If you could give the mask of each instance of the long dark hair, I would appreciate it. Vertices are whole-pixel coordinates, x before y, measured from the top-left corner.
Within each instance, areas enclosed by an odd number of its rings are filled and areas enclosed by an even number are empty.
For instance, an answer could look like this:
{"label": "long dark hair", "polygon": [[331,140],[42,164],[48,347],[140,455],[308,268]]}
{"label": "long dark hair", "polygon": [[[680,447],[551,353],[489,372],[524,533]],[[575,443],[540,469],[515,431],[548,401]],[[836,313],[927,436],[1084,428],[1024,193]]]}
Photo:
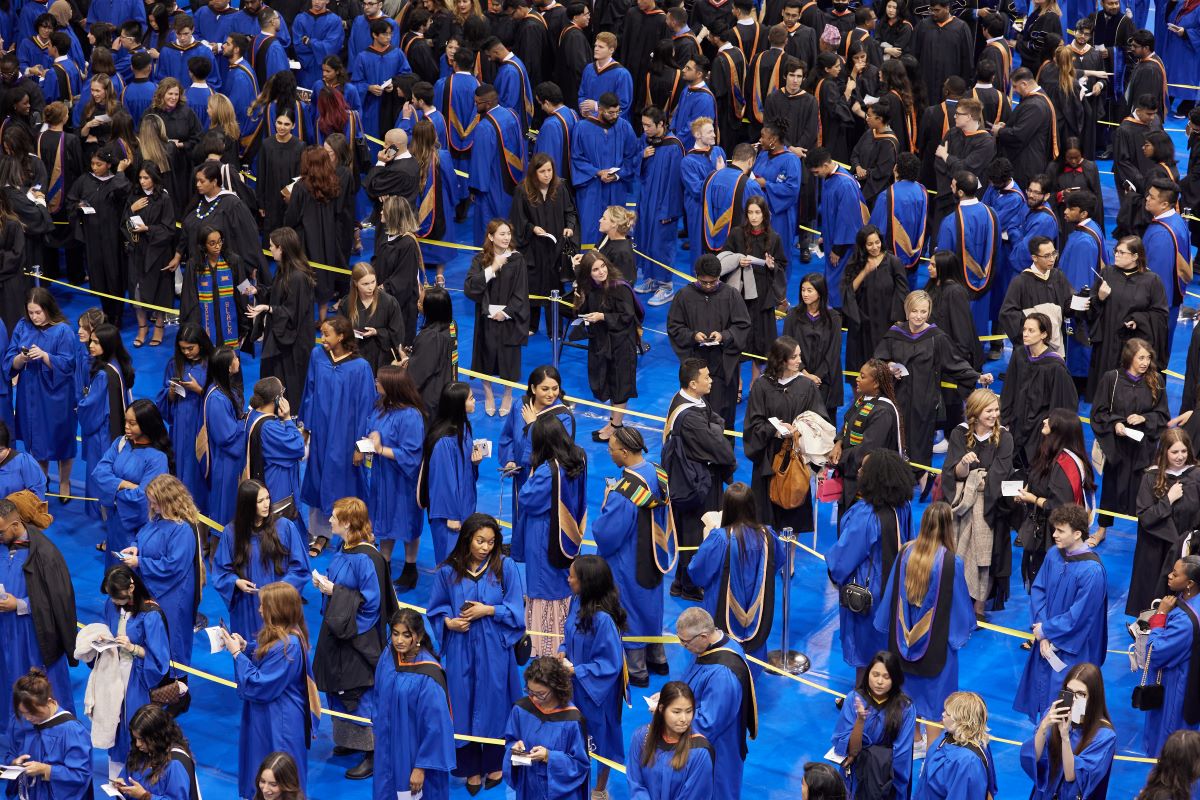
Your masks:
{"label": "long dark hair", "polygon": [[481,530],[490,529],[494,534],[494,545],[488,559],[487,568],[495,577],[498,583],[502,581],[503,564],[504,556],[501,550],[503,535],[501,527],[495,518],[482,512],[474,512],[464,521],[453,549],[444,562],[453,569],[459,581],[465,579],[471,567],[471,556],[470,547],[472,538]]}
{"label": "long dark hair", "polygon": [[436,415],[430,422],[424,442],[425,460],[427,461],[434,445],[442,438],[452,436],[456,438],[461,447],[464,438],[471,434],[472,427],[467,415],[466,404],[471,391],[469,385],[460,381],[452,381],[444,386],[439,401]]}
{"label": "long dark hair", "polygon": [[[647,729],[646,740],[642,743],[641,762],[643,766],[648,767],[653,764],[657,756],[658,743],[665,740],[666,727],[665,710],[676,700],[682,698],[691,703],[695,712],[696,703],[694,694],[690,686],[682,681],[670,681],[660,689],[656,706],[653,712],[651,721]],[[673,770],[680,771],[687,765],[693,743],[692,728],[678,738],[672,749],[673,753],[670,763]]]}
{"label": "long dark hair", "polygon": [[420,643],[420,649],[425,651],[432,656],[434,651],[432,643],[425,626],[423,617],[419,612],[411,608],[401,607],[394,613],[389,621],[389,630],[399,625],[403,625],[416,635]]}
{"label": "long dark hair", "polygon": [[264,484],[251,478],[240,483],[237,492],[233,524],[233,548],[232,569],[238,574],[250,564],[252,538],[257,531],[260,547],[260,563],[271,568],[276,577],[285,573],[288,552],[279,538],[274,516],[269,513],[260,527],[256,525],[258,493],[266,488]]}
{"label": "long dark hair", "polygon": [[[801,277],[800,288],[805,283],[809,283],[818,295],[818,316],[823,322],[827,322],[830,318],[828,300],[828,284],[823,274],[816,272],[811,272]],[[807,308],[803,301],[798,296],[798,302],[792,312],[798,315],[807,313]]]}
{"label": "long dark hair", "polygon": [[537,367],[531,372],[528,380],[526,393],[523,399],[523,405],[532,406],[534,399],[534,388],[548,378],[556,382],[559,388],[558,397],[558,402],[564,403],[563,398],[565,392],[560,372],[557,368],[549,364],[545,364]]}
{"label": "long dark hair", "polygon": [[172,357],[174,379],[181,379],[189,362],[183,355],[179,344],[195,344],[200,348],[197,361],[205,364],[206,370],[214,348],[208,333],[200,326],[188,323],[180,326],[177,332]]}
{"label": "long dark hair", "polygon": [[1190,800],[1193,785],[1200,777],[1200,732],[1189,730],[1177,730],[1168,737],[1159,754],[1157,762],[1150,772],[1145,787],[1138,795],[1138,800]]}
{"label": "long dark hair", "polygon": [[96,338],[101,350],[100,356],[92,358],[90,373],[94,377],[108,362],[115,362],[127,388],[131,388],[134,382],[135,374],[130,356],[125,347],[118,328],[110,324],[101,324],[92,330],[92,336]]}
{"label": "long dark hair", "polygon": [[1128,373],[1131,369],[1133,361],[1139,350],[1146,350],[1150,357],[1150,366],[1144,376],[1146,386],[1150,389],[1152,401],[1157,402],[1162,393],[1162,378],[1156,366],[1158,358],[1153,346],[1145,339],[1135,337],[1126,341],[1122,348],[1120,355],[1120,367]]}
{"label": "long dark hair", "polygon": [[230,346],[221,346],[215,349],[209,360],[206,382],[204,389],[206,396],[209,387],[214,387],[228,398],[233,408],[235,417],[240,420],[243,416],[243,399],[240,389],[234,386],[234,375],[231,370],[234,359],[238,357],[236,351]]}
{"label": "long dark hair", "polygon": [[306,258],[299,236],[295,230],[289,227],[280,227],[270,232],[268,240],[282,250],[282,256],[278,263],[279,268],[275,277],[275,282],[282,288],[283,298],[288,296],[288,278],[294,274],[299,274],[310,287],[315,286],[315,279],[313,271]]}
{"label": "long dark hair", "polygon": [[852,281],[861,271],[866,264],[869,258],[866,248],[869,237],[873,235],[879,237],[881,245],[881,255],[886,259],[887,251],[881,231],[874,225],[868,224],[861,227],[855,236],[855,244],[847,261],[845,273],[845,280]]}
{"label": "long dark hair", "polygon": [[[1066,689],[1068,683],[1074,680],[1084,683],[1088,693],[1084,715],[1078,726],[1082,732],[1079,742],[1072,751],[1078,756],[1088,745],[1101,727],[1112,728],[1106,704],[1104,682],[1100,669],[1092,663],[1080,663],[1070,668],[1062,681],[1062,688]],[[1057,775],[1061,769],[1062,740],[1058,725],[1053,725],[1046,743],[1051,776]]]}
{"label": "long dark hair", "polygon": [[777,381],[782,375],[786,367],[788,360],[800,345],[794,338],[787,336],[780,336],[773,341],[768,351],[766,364],[763,375]]}
{"label": "long dark hair", "polygon": [[424,418],[427,412],[420,393],[407,370],[397,365],[385,364],[380,367],[375,378],[382,391],[375,407],[381,412],[387,412],[410,408],[416,408]]}
{"label": "long dark hair", "polygon": [[269,754],[258,767],[255,777],[254,784],[255,793],[253,800],[264,800],[259,784],[262,775],[267,769],[271,770],[276,784],[281,792],[281,800],[304,800],[304,795],[300,785],[298,768],[293,757],[287,753],[277,751]]}
{"label": "long dark hair", "polygon": [[[36,304],[43,310],[47,319],[47,327],[54,324],[63,323],[66,319],[53,295],[45,287],[36,286],[31,288],[26,292],[25,305]],[[29,320],[27,307],[23,311],[26,321],[33,322]]]}
{"label": "long dark hair", "polygon": [[576,610],[576,625],[580,631],[587,632],[592,631],[594,617],[597,612],[605,612],[610,616],[620,632],[625,630],[627,615],[621,604],[619,594],[610,567],[605,559],[594,554],[576,556],[571,567],[574,572],[579,589]]}
{"label": "long dark hair", "polygon": [[147,399],[137,399],[130,404],[127,410],[132,412],[144,437],[149,441],[149,445],[163,453],[166,457],[168,464],[168,471],[174,474],[175,470],[174,459],[174,449],[160,412],[155,403]]}
{"label": "long dark hair", "polygon": [[1060,452],[1068,450],[1074,454],[1082,464],[1082,474],[1084,493],[1094,492],[1095,486],[1090,459],[1085,451],[1081,423],[1075,409],[1054,408],[1047,415],[1050,425],[1050,431],[1042,440],[1031,466],[1031,474],[1043,479],[1048,476]]}
{"label": "long dark hair", "polygon": [[575,478],[586,468],[586,454],[570,437],[560,419],[555,414],[541,414],[530,427],[531,452],[531,471],[543,463],[553,460],[565,471],[568,477]]}
{"label": "long dark hair", "polygon": [[425,292],[422,307],[425,319],[422,330],[436,325],[450,326],[453,322],[453,305],[451,295],[444,287],[430,286]]}
{"label": "long dark hair", "polygon": [[130,735],[140,741],[145,750],[138,746],[131,747],[126,763],[129,773],[137,771],[148,773],[147,782],[153,786],[160,781],[164,769],[171,760],[171,750],[178,748],[191,755],[188,741],[174,718],[160,706],[147,703],[135,712],[129,723]]}
{"label": "long dark hair", "polygon": [[877,509],[892,509],[901,507],[912,500],[913,490],[912,469],[896,451],[884,448],[872,450],[860,468],[858,490],[863,500]]}
{"label": "long dark hair", "polygon": [[[736,481],[725,490],[721,503],[721,526],[738,545],[738,556],[739,562],[746,557],[743,538],[747,530],[753,531],[766,540],[771,536],[764,525],[759,522],[756,501],[752,491],[748,485],[740,481]],[[769,540],[765,546],[771,546]]]}
{"label": "long dark hair", "polygon": [[926,289],[939,287],[950,281],[956,282],[961,285],[966,286],[962,262],[956,254],[949,250],[937,250],[931,257],[931,262],[935,269],[936,277],[930,279]]}
{"label": "long dark hair", "polygon": [[[913,703],[902,691],[905,676],[898,655],[886,650],[878,651],[862,671],[855,688],[865,703],[876,706],[882,710],[884,715],[884,743],[893,743],[900,731],[906,711]],[[882,703],[876,702],[870,689],[869,675],[875,664],[882,664],[892,681],[891,689]]]}
{"label": "long dark hair", "polygon": [[140,614],[157,606],[148,589],[139,574],[124,564],[118,564],[109,568],[105,573],[101,586],[101,593],[110,597],[114,594],[121,594],[130,593],[130,602],[127,607],[131,614]]}

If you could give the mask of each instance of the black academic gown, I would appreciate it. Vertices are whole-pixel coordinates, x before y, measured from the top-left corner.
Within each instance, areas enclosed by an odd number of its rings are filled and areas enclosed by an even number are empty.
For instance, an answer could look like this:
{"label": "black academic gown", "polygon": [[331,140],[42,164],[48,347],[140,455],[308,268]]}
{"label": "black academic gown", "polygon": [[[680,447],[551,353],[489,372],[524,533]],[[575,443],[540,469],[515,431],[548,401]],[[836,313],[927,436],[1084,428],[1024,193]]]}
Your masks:
{"label": "black academic gown", "polygon": [[[1167,300],[1165,291],[1157,275],[1150,271],[1125,273],[1113,265],[1105,268],[1102,273],[1111,290],[1107,300],[1101,301],[1098,296],[1099,282],[1091,287],[1091,304],[1087,314],[1092,351],[1086,396],[1095,402],[1097,386],[1101,377],[1110,370],[1118,368],[1121,350],[1130,338],[1143,338],[1150,342],[1156,353],[1167,353]],[[1131,320],[1136,326],[1131,329],[1124,324]]]}
{"label": "black academic gown", "polygon": [[[399,359],[404,323],[399,303],[385,291],[377,291],[374,307],[369,309],[360,302],[355,316],[351,318],[349,297],[343,298],[338,307],[339,313],[353,321],[358,347],[358,354],[370,364],[374,373],[378,373],[379,367]],[[375,328],[376,336],[359,336],[368,328]]]}
{"label": "black academic gown", "polygon": [[1001,331],[1008,337],[1014,348],[1022,346],[1022,330],[1027,312],[1039,305],[1050,304],[1060,307],[1064,321],[1071,315],[1070,304],[1073,290],[1066,276],[1057,268],[1053,268],[1044,280],[1031,268],[1018,273],[1010,283],[1000,309],[998,320]]}
{"label": "black academic gown", "polygon": [[556,59],[556,76],[561,85],[564,103],[570,108],[578,108],[578,93],[583,71],[587,64],[592,63],[593,51],[586,32],[570,23],[562,31],[559,37]]}
{"label": "black academic gown", "polygon": [[[713,409],[722,416],[728,428],[733,429],[733,418],[736,402],[738,365],[750,331],[750,318],[743,299],[728,285],[721,283],[710,293],[703,292],[694,284],[688,284],[678,291],[669,308],[667,323],[667,330],[673,350],[680,361],[691,356],[705,361],[713,378],[713,386],[709,401]],[[719,331],[722,341],[717,346],[702,346],[695,341],[696,332],[710,333]]]}
{"label": "black academic gown", "polygon": [[194,191],[194,176],[190,156],[190,152],[204,133],[194,110],[181,103],[171,110],[159,108],[150,111],[163,120],[169,140],[181,142],[179,146],[173,145],[169,148],[170,171],[163,177],[174,204],[173,209],[177,215],[182,216],[186,200]]}
{"label": "black academic gown", "polygon": [[[1200,469],[1188,464],[1178,475],[1167,472],[1161,492],[1155,488],[1161,475],[1157,465],[1150,465],[1141,477],[1136,500],[1137,536],[1130,573],[1130,581],[1125,610],[1126,615],[1135,617],[1150,608],[1151,602],[1168,594],[1166,576],[1174,566],[1171,559],[1184,535],[1195,527],[1197,518],[1200,514]],[[1177,483],[1183,485],[1183,495],[1174,503],[1167,498],[1167,491]]]}
{"label": "black academic gown", "polygon": [[[722,250],[764,260],[767,255],[771,255],[776,266],[773,270],[765,266],[754,266],[747,268],[736,267],[734,273],[741,273],[742,285],[741,295],[750,318],[750,327],[745,346],[747,352],[765,357],[771,345],[778,336],[778,325],[775,315],[776,306],[786,293],[786,274],[787,254],[780,235],[769,228],[757,234],[751,234],[745,225],[733,228]],[[753,282],[755,296],[752,300],[747,298],[748,285]]]}
{"label": "black academic gown", "polygon": [[[203,255],[202,245],[197,240],[202,227],[212,226],[222,231],[226,251],[234,254],[243,262],[248,273],[256,271],[259,277],[265,276],[265,263],[262,258],[262,246],[255,218],[246,204],[231,192],[223,191],[211,200],[201,200],[185,216],[182,223],[182,234],[176,242],[176,252],[181,255],[184,264],[195,260]],[[309,258],[316,258],[312,251],[308,249]]]}
{"label": "black academic gown", "polygon": [[[953,117],[957,103],[957,99],[947,99],[940,103],[929,106],[921,113],[916,142],[916,152],[922,159],[921,183],[927,187],[935,186],[937,181],[935,169],[936,149],[953,127]],[[936,203],[931,203],[930,208],[934,207]]]}
{"label": "black academic gown", "polygon": [[[77,179],[68,192],[68,203],[73,209],[77,240],[86,245],[87,268],[91,288],[119,297],[124,295],[127,287],[127,261],[119,233],[123,211],[131,186],[123,174],[116,174],[102,180],[89,172]],[[115,313],[114,320],[119,321],[123,304],[107,300],[106,316],[111,308]],[[96,211],[91,214],[84,214],[81,207],[84,203]]]}
{"label": "black academic gown", "polygon": [[404,322],[401,343],[410,347],[416,334],[416,324],[418,315],[417,302],[421,282],[424,275],[424,264],[418,241],[413,233],[391,236],[380,230],[377,234],[374,257],[372,261],[380,285],[399,303]]}
{"label": "black academic gown", "polygon": [[604,255],[617,270],[620,276],[628,283],[632,284],[636,282],[637,270],[635,256],[633,250],[633,242],[627,238],[615,239],[605,237],[596,248],[600,253]]}
{"label": "black academic gown", "polygon": [[257,179],[254,186],[256,201],[262,215],[263,229],[268,233],[283,225],[289,203],[282,197],[281,190],[290,185],[300,174],[300,158],[306,144],[294,135],[285,144],[272,136],[263,140],[257,159]]}
{"label": "black academic gown", "polygon": [[[528,341],[530,313],[528,295],[528,269],[520,252],[512,251],[505,262],[491,280],[487,279],[480,256],[473,259],[464,283],[464,293],[476,306],[472,358],[472,369],[510,380],[521,380],[520,367],[521,349]],[[508,319],[497,321],[490,318],[489,306],[501,306]]]}
{"label": "black academic gown", "polygon": [[1086,189],[1096,197],[1096,208],[1091,214],[1091,218],[1097,220],[1102,226],[1105,219],[1103,196],[1103,188],[1100,181],[1100,173],[1095,162],[1086,160],[1077,168],[1069,168],[1056,161],[1053,169],[1055,209],[1060,219],[1060,226],[1065,234],[1075,227],[1068,225],[1062,217],[1062,204],[1068,197],[1072,190]]}
{"label": "black academic gown", "polygon": [[938,210],[929,230],[937,230],[941,219],[952,211],[957,203],[951,188],[951,182],[955,174],[965,170],[984,180],[989,165],[996,155],[996,142],[991,134],[982,130],[967,134],[955,127],[951,127],[942,141],[947,147],[947,159],[941,159],[935,155],[932,163],[936,179],[936,194],[932,205]]}
{"label": "black academic gown", "polygon": [[[867,457],[876,450],[885,448],[902,454],[900,422],[901,411],[889,400],[882,396],[858,395],[844,414],[838,441],[842,447],[840,457],[836,466],[843,480],[843,490],[839,510],[839,519],[858,497],[858,474]],[[906,445],[909,435],[906,429],[904,433]]]}
{"label": "black academic gown", "polygon": [[847,329],[846,346],[846,369],[856,371],[869,359],[873,357],[877,346],[893,323],[904,318],[903,302],[909,290],[904,265],[893,254],[885,253],[878,267],[865,277],[857,290],[853,289],[853,280],[865,266],[852,259],[846,266],[842,282],[843,312]]}
{"label": "black academic gown", "polygon": [[[307,179],[302,179],[293,186],[282,224],[297,231],[310,261],[343,269],[347,268],[349,254],[343,248],[343,243],[337,234],[342,202],[341,195],[320,201],[309,191]],[[326,302],[334,297],[340,283],[340,274],[315,267],[317,282],[317,302]]]}
{"label": "black academic gown", "polygon": [[[540,197],[533,203],[522,185],[514,191],[510,215],[516,247],[522,254],[529,270],[528,287],[530,293],[547,297],[553,289],[561,291],[564,273],[568,271],[563,230],[569,228],[574,232],[571,238],[573,247],[577,249],[579,240],[579,221],[574,203],[566,183],[560,181],[553,196]],[[554,240],[534,234],[533,229],[536,225],[554,236]]]}
{"label": "black academic gown", "polygon": [[599,401],[620,404],[637,396],[636,377],[639,335],[638,330],[637,300],[628,284],[620,283],[604,291],[593,286],[585,295],[577,314],[602,313],[606,316],[603,321],[582,326],[582,330],[588,341],[588,373],[589,385],[594,397]]}
{"label": "black academic gown", "polygon": [[1043,172],[1054,157],[1052,145],[1053,128],[1052,123],[1052,106],[1043,92],[1039,92],[1040,98],[1036,98],[1032,95],[1023,99],[1013,110],[1009,123],[996,134],[997,153],[1010,159],[1013,165],[1013,177],[1020,187],[1027,186],[1032,178]]}
{"label": "black academic gown", "polygon": [[457,379],[457,337],[453,323],[447,324],[436,323],[425,325],[414,339],[407,369],[421,395],[431,420],[436,416],[442,390],[446,384]]}
{"label": "black academic gown", "polygon": [[850,146],[848,139],[848,132],[854,124],[855,118],[845,97],[840,82],[834,79],[827,78],[818,82],[813,91],[818,103],[820,128],[819,144],[828,148],[835,160],[845,162],[849,160]]}
{"label": "black academic gown", "polygon": [[314,282],[306,275],[295,272],[283,280],[277,276],[262,302],[270,305],[270,311],[265,321],[261,358],[261,377],[278,377],[284,385],[285,394],[293,408],[301,408],[310,358],[315,340],[315,326],[313,317]]}
{"label": "black academic gown", "polygon": [[[249,350],[250,342],[245,339],[251,331],[251,322],[245,314],[250,299],[235,287],[251,277],[245,263],[230,249],[226,238],[226,249],[222,254],[231,271],[238,324],[238,336],[243,348]],[[185,271],[182,290],[180,296],[180,325],[191,324],[203,327],[199,302],[197,277],[193,261],[181,266]]]}
{"label": "black academic gown", "polygon": [[832,423],[836,418],[836,413],[843,401],[845,381],[842,372],[842,317],[837,310],[830,309],[827,318],[810,316],[802,304],[792,308],[784,321],[783,335],[793,337],[801,346],[803,371],[820,378],[820,391],[827,410],[826,416]]}
{"label": "black academic gown", "polygon": [[[45,188],[52,218],[56,222],[68,222],[71,216],[71,208],[65,201],[67,192],[79,176],[85,173],[89,167],[83,162],[83,153],[79,137],[73,133],[48,130],[40,134],[37,141],[37,152],[53,182],[54,175],[62,176],[62,187],[57,210],[54,206],[50,185]],[[60,248],[75,247],[75,241],[72,226],[55,224],[44,240],[47,247]]]}
{"label": "black academic gown", "polygon": [[1084,129],[1094,127],[1094,122],[1087,118],[1084,104],[1079,95],[1079,86],[1077,81],[1071,85],[1070,91],[1064,92],[1059,84],[1059,70],[1055,62],[1046,62],[1039,72],[1038,81],[1054,106],[1057,125],[1058,140],[1060,144],[1065,143],[1068,137],[1077,137],[1082,141]]}
{"label": "black academic gown", "polygon": [[1193,329],[1190,340],[1185,365],[1185,377],[1179,409],[1179,414],[1196,409],[1200,398],[1200,392],[1198,392],[1198,382],[1200,382],[1200,326]]}
{"label": "black academic gown", "polygon": [[8,219],[0,228],[0,316],[7,331],[11,332],[24,314],[26,289],[28,281],[24,273],[23,253],[25,246],[25,234],[21,223],[15,219]]}
{"label": "black academic gown", "polygon": [[671,38],[666,25],[666,15],[664,11],[656,7],[649,12],[644,12],[635,7],[630,9],[624,18],[623,31],[620,36],[616,58],[635,77],[634,86],[633,108],[638,109],[642,108],[643,92],[641,82],[638,77],[645,74],[649,66],[651,54],[660,39]]}
{"label": "black academic gown", "polygon": [[[929,320],[947,333],[957,356],[968,363],[979,373],[983,370],[983,349],[971,310],[972,299],[967,288],[955,281],[949,280],[936,285],[930,282],[925,288],[932,298],[932,313]],[[974,387],[947,388],[942,386],[941,390],[945,411],[945,426],[953,429],[963,418],[963,408],[967,397]]]}
{"label": "black academic gown", "polygon": [[925,83],[927,98],[930,103],[939,103],[943,97],[943,86],[947,78],[954,76],[962,77],[969,85],[973,83],[974,69],[974,38],[968,25],[953,16],[940,26],[929,16],[917,23],[913,39],[913,52],[920,66],[920,71]]}
{"label": "black academic gown", "polygon": [[[1135,380],[1122,368],[1105,372],[1095,391],[1090,419],[1095,438],[1106,457],[1101,488],[1100,507],[1106,511],[1128,514],[1134,513],[1138,487],[1138,475],[1153,461],[1161,432],[1165,429],[1169,416],[1165,387],[1160,384],[1156,399],[1145,379]],[[1126,425],[1145,433],[1141,442],[1115,433],[1115,424],[1125,421],[1130,414],[1141,414],[1146,420],[1136,425]],[[1100,514],[1100,526],[1105,527],[1105,514]]]}
{"label": "black academic gown", "polygon": [[1009,580],[1012,570],[1012,553],[1010,525],[1012,503],[1002,495],[1002,482],[1011,478],[1014,459],[1014,440],[1009,431],[1001,428],[998,442],[993,443],[990,438],[979,440],[968,429],[968,423],[963,422],[950,432],[941,480],[941,487],[947,502],[954,503],[959,481],[955,468],[968,451],[976,453],[979,460],[971,469],[983,469],[986,473],[984,496],[984,516],[993,533],[992,556],[988,571],[993,582],[990,596],[993,601],[993,610],[1002,610],[1009,595]]}
{"label": "black academic gown", "polygon": [[[129,297],[139,296],[143,302],[169,308],[174,305],[174,273],[162,271],[174,255],[177,230],[175,226],[176,214],[173,199],[166,191],[160,189],[147,196],[140,188],[132,191],[123,216],[121,230],[126,239],[129,264]],[[131,231],[128,223],[132,215],[138,215],[150,230],[138,233]],[[132,203],[143,197],[148,197],[149,205],[136,212],[131,210]]]}
{"label": "black academic gown", "polygon": [[862,189],[864,200],[868,207],[872,207],[877,196],[893,182],[893,172],[899,152],[898,138],[892,132],[878,133],[867,129],[862,135],[851,153],[852,174],[857,175],[856,168],[861,167],[867,172],[867,176],[859,179]]}
{"label": "black academic gown", "polygon": [[29,552],[24,569],[30,611],[43,664],[52,665],[65,655],[70,666],[76,666],[78,662],[74,655],[75,638],[78,633],[74,590],[69,569],[61,553],[51,540],[40,530],[29,528]]}
{"label": "black academic gown", "polygon": [[1001,422],[1012,434],[1017,452],[1017,462],[1024,466],[1031,464],[1042,441],[1041,427],[1050,410],[1056,408],[1077,409],[1079,398],[1073,379],[1062,357],[1047,349],[1039,358],[1031,356],[1026,346],[1017,343],[1013,349],[1001,395]]}
{"label": "black academic gown", "polygon": [[[907,368],[909,374],[897,381],[897,401],[904,416],[906,440],[906,451],[913,462],[930,465],[934,433],[941,404],[940,385],[944,378],[965,388],[974,386],[980,375],[967,361],[958,356],[948,335],[932,323],[919,333],[913,335],[906,325],[894,325],[886,332],[876,348],[875,357],[887,362],[896,362]],[[938,398],[936,403],[930,401],[934,398]]]}
{"label": "black academic gown", "polygon": [[759,522],[771,526],[777,531],[789,526],[796,532],[807,532],[813,530],[813,509],[811,492],[800,506],[794,509],[786,509],[772,503],[769,498],[769,483],[774,474],[773,459],[785,442],[790,446],[791,440],[780,438],[774,426],[769,420],[773,417],[788,424],[805,411],[813,411],[827,420],[825,404],[816,385],[803,375],[798,375],[786,383],[765,375],[752,384],[747,403],[743,427],[743,445],[745,454],[753,464],[751,487],[756,501]]}

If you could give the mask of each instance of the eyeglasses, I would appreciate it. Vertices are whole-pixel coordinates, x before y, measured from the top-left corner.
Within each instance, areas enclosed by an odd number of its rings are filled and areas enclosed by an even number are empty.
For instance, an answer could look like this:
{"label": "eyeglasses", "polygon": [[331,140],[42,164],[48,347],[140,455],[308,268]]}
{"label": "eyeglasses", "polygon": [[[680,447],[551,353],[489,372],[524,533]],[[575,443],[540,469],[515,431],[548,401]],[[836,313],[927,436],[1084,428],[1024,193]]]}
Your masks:
{"label": "eyeglasses", "polygon": [[706,637],[709,635],[706,633],[699,633],[692,637],[687,638],[679,637],[680,643],[686,647],[689,647],[692,642],[702,637]]}
{"label": "eyeglasses", "polygon": [[1058,255],[1058,251],[1052,251],[1048,253],[1038,253],[1034,255],[1035,258],[1046,259],[1054,258]]}
{"label": "eyeglasses", "polygon": [[551,694],[550,690],[539,692],[535,691],[526,685],[525,690],[526,694],[532,699],[539,702],[544,703],[550,698]]}
{"label": "eyeglasses", "polygon": [[1119,249],[1114,249],[1114,254],[1133,255],[1132,251],[1126,249],[1122,249],[1118,248]]}

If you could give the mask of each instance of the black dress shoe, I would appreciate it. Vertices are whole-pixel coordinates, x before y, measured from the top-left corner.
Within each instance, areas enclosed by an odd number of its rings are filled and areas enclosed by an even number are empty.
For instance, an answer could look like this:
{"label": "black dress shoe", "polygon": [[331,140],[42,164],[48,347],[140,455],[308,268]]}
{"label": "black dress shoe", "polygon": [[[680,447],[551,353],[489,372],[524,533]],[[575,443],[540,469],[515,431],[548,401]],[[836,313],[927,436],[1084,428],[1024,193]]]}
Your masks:
{"label": "black dress shoe", "polygon": [[650,682],[648,675],[644,677],[637,677],[630,675],[628,681],[630,686],[640,688],[647,688]]}
{"label": "black dress shoe", "polygon": [[474,784],[466,783],[466,789],[469,795],[474,796],[478,795],[482,791],[483,787],[482,784]]}
{"label": "black dress shoe", "polygon": [[677,583],[672,583],[670,587],[669,592],[672,597],[679,597],[682,595],[682,591],[681,586]]}
{"label": "black dress shoe", "polygon": [[498,786],[503,782],[503,778],[493,779],[485,776],[484,787],[486,790],[490,790]]}
{"label": "black dress shoe", "polygon": [[415,563],[406,562],[401,574],[394,582],[395,587],[400,590],[405,591],[413,589],[416,585],[418,580],[418,572]]}
{"label": "black dress shoe", "polygon": [[345,777],[350,780],[363,780],[372,777],[373,773],[373,753],[369,752],[358,765],[350,769],[345,772]]}
{"label": "black dress shoe", "polygon": [[647,667],[648,671],[652,674],[663,675],[668,675],[670,671],[668,663],[664,662],[660,663],[648,662]]}
{"label": "black dress shoe", "polygon": [[361,752],[358,750],[353,748],[341,746],[334,746],[332,750],[332,755],[337,756],[344,756]]}
{"label": "black dress shoe", "polygon": [[683,589],[680,596],[685,600],[693,602],[702,602],[704,597],[703,589],[696,587],[692,587]]}

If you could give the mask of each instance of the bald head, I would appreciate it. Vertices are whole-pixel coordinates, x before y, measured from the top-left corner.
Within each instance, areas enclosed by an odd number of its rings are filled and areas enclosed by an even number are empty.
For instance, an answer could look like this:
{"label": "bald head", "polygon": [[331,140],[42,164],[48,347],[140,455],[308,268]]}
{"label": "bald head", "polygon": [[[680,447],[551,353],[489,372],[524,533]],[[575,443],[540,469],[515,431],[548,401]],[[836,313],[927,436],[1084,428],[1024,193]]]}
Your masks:
{"label": "bald head", "polygon": [[393,148],[399,153],[407,152],[408,138],[407,134],[402,130],[398,128],[393,128],[386,133],[384,139],[386,146]]}

